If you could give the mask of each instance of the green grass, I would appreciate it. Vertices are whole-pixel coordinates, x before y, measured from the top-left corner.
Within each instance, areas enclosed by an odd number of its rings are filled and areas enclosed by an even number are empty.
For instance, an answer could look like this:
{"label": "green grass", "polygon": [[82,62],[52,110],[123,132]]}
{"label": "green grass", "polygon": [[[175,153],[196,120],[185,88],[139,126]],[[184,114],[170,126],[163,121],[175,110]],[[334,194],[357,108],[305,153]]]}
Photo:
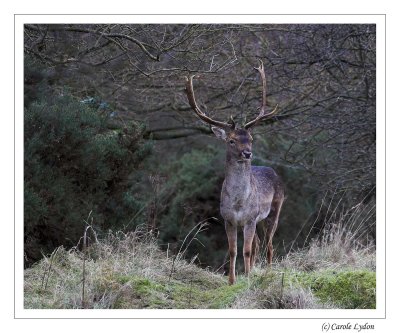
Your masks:
{"label": "green grass", "polygon": [[239,307],[256,308],[331,308],[354,309],[376,309],[376,273],[367,269],[354,271],[346,269],[336,271],[329,269],[324,269],[316,271],[305,271],[282,269],[279,266],[275,269],[267,271],[258,270],[251,275],[249,288],[245,294],[241,296]]}
{"label": "green grass", "polygon": [[376,273],[368,270],[344,271],[338,271],[325,270],[313,272],[299,272],[290,277],[303,286],[310,288],[315,295],[323,302],[328,302],[336,304],[341,308],[356,309],[375,309],[376,307]]}
{"label": "green grass", "polygon": [[138,276],[126,276],[116,275],[113,280],[108,280],[107,285],[104,285],[97,291],[106,292],[107,287],[110,291],[115,285],[119,287],[113,289],[119,290],[118,294],[113,303],[112,308],[151,308],[166,309],[170,308],[181,309],[193,308],[200,309],[217,309],[228,308],[237,296],[246,288],[246,284],[243,280],[232,286],[227,285],[226,281],[221,281],[218,287],[208,287],[194,281],[188,283],[172,279],[158,280],[145,278]]}
{"label": "green grass", "polygon": [[[226,309],[234,308],[287,309],[321,308],[372,309],[376,308],[375,299],[376,277],[374,266],[375,252],[371,249],[357,249],[341,248],[338,243],[328,244],[315,243],[307,249],[292,253],[282,260],[274,263],[273,267],[268,269],[256,267],[248,279],[239,274],[236,285],[230,286],[226,277],[201,268],[181,258],[175,259],[160,251],[153,237],[139,233],[113,235],[91,246],[86,256],[76,250],[67,250],[60,248],[49,257],[43,259],[25,271],[24,296],[24,307],[32,309],[61,309],[82,308],[123,309]],[[84,280],[85,294],[81,293]],[[85,271],[82,269],[85,260]]]}
{"label": "green grass", "polygon": [[227,278],[200,268],[182,259],[175,260],[159,250],[156,245],[154,239],[140,237],[136,235],[125,235],[118,239],[113,236],[109,239],[100,242],[92,248],[85,260],[85,294],[82,293],[83,279],[83,254],[79,251],[60,248],[49,257],[43,259],[30,268],[25,270],[25,308],[60,308],[64,309],[73,308],[138,308],[179,309],[192,308],[213,309],[228,308],[246,287],[248,283],[243,279],[238,278],[238,283],[232,286],[228,285]]}

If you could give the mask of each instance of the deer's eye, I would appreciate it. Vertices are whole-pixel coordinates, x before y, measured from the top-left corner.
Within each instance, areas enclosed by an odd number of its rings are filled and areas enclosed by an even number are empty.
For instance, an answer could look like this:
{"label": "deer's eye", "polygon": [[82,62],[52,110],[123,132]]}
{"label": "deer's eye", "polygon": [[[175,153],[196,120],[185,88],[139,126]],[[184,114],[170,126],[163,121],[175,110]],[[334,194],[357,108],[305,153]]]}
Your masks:
{"label": "deer's eye", "polygon": [[229,143],[232,145],[236,144],[235,143],[235,141],[233,140],[229,140]]}

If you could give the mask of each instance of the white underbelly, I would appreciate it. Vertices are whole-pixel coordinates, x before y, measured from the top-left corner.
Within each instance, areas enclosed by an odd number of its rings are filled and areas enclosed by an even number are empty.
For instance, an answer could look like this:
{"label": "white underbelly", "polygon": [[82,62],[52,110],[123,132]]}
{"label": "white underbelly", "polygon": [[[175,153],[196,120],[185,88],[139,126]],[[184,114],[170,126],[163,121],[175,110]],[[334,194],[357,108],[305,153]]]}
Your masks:
{"label": "white underbelly", "polygon": [[261,213],[257,216],[256,220],[256,224],[257,223],[267,218],[269,214],[270,210],[270,206],[268,209],[269,210],[267,210],[260,212]]}
{"label": "white underbelly", "polygon": [[259,214],[255,216],[253,215],[249,215],[249,213],[244,210],[237,210],[237,211],[232,209],[230,212],[229,220],[234,224],[242,227],[249,222],[253,220],[257,223],[264,219],[268,217],[271,208],[267,208],[269,209],[259,212]]}
{"label": "white underbelly", "polygon": [[243,211],[233,211],[232,214],[232,219],[235,224],[240,226],[244,226],[248,220],[249,218],[245,212]]}

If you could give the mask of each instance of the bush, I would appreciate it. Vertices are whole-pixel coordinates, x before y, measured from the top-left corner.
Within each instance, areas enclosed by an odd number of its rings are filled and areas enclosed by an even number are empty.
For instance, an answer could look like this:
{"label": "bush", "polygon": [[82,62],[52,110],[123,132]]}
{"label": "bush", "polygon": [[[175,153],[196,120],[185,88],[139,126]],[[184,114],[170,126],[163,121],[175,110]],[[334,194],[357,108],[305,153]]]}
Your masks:
{"label": "bush", "polygon": [[[219,204],[220,190],[223,179],[223,164],[218,160],[222,157],[212,146],[200,149],[194,149],[166,167],[164,171],[169,176],[168,181],[164,184],[165,192],[164,202],[168,200],[168,204],[160,219],[160,237],[164,243],[176,243],[177,248],[188,233],[198,222],[207,220],[208,226],[205,231],[198,234],[195,241],[190,245],[188,256],[191,257],[198,254],[199,263],[219,267],[226,251],[226,238],[222,220],[219,216]],[[213,248],[213,254],[209,253],[209,248]]]}
{"label": "bush", "polygon": [[84,220],[91,211],[95,226],[103,229],[122,223],[121,219],[137,209],[132,201],[126,199],[130,194],[130,185],[128,179],[130,173],[136,169],[149,152],[150,148],[149,144],[144,144],[141,138],[143,129],[139,124],[132,122],[123,130],[108,130],[110,119],[108,113],[95,107],[79,101],[67,95],[51,95],[32,103],[25,109],[24,136],[24,214],[25,255],[28,264],[40,258],[42,252],[47,253],[61,245],[69,246],[76,245],[84,229]]}

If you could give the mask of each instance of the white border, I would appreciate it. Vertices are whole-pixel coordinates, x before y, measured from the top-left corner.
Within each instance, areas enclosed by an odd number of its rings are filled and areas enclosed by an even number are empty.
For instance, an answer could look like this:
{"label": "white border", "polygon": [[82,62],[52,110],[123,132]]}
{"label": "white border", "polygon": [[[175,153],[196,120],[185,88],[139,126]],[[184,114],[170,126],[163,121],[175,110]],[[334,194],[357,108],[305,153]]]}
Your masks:
{"label": "white border", "polygon": [[[15,158],[15,265],[15,318],[302,318],[385,318],[385,160],[385,28],[385,16],[381,15],[232,15],[167,15],[113,15],[109,16],[95,15],[16,15],[15,19],[15,143],[16,147]],[[127,23],[135,23],[274,23],[376,23],[377,29],[377,201],[377,310],[371,310],[147,310],[143,309],[139,310],[27,310],[23,308],[23,155],[23,24],[28,23]]]}

